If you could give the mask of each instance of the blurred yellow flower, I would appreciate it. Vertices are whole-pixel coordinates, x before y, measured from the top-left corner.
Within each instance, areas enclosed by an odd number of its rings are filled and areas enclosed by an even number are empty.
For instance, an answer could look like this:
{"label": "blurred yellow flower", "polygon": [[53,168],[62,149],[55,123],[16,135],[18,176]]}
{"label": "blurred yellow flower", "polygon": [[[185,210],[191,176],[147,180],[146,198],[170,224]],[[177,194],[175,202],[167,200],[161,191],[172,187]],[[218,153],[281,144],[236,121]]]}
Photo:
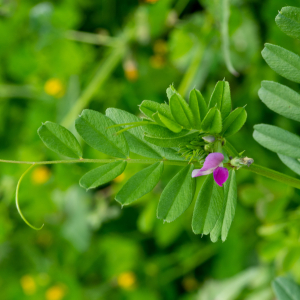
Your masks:
{"label": "blurred yellow flower", "polygon": [[133,60],[128,60],[126,61],[125,61],[123,66],[124,70],[125,76],[129,81],[136,81],[138,78],[138,70],[136,64]]}
{"label": "blurred yellow flower", "polygon": [[118,276],[117,281],[119,286],[124,289],[128,289],[129,290],[134,288],[136,283],[136,277],[134,273],[132,272],[123,272],[125,273],[122,273]]}
{"label": "blurred yellow flower", "polygon": [[159,69],[164,67],[165,63],[165,58],[161,55],[155,54],[157,55],[155,55],[151,57],[150,58],[150,63],[153,68]]}
{"label": "blurred yellow flower", "polygon": [[46,291],[46,300],[62,300],[66,293],[66,290],[64,286],[60,285],[56,285],[51,287]]}
{"label": "blurred yellow flower", "polygon": [[29,275],[24,275],[20,280],[21,286],[23,290],[26,295],[33,295],[36,291],[36,284],[34,278]]}
{"label": "blurred yellow flower", "polygon": [[191,291],[195,290],[198,286],[198,284],[197,280],[193,277],[185,277],[182,282],[183,288],[187,291]]}
{"label": "blurred yellow flower", "polygon": [[146,3],[155,3],[159,1],[160,0],[145,0]]}
{"label": "blurred yellow flower", "polygon": [[115,178],[114,181],[114,182],[119,183],[123,181],[125,177],[124,173],[122,173],[122,174]]}
{"label": "blurred yellow flower", "polygon": [[60,80],[56,78],[52,78],[47,81],[44,86],[44,89],[46,93],[52,96],[58,97],[62,97],[63,96],[65,92],[63,84]]}
{"label": "blurred yellow flower", "polygon": [[49,179],[51,175],[50,169],[44,166],[41,166],[34,169],[31,176],[33,183],[37,184],[41,184],[46,183]]}
{"label": "blurred yellow flower", "polygon": [[154,42],[153,49],[156,54],[160,54],[161,55],[166,54],[168,50],[166,41],[162,39],[159,39]]}

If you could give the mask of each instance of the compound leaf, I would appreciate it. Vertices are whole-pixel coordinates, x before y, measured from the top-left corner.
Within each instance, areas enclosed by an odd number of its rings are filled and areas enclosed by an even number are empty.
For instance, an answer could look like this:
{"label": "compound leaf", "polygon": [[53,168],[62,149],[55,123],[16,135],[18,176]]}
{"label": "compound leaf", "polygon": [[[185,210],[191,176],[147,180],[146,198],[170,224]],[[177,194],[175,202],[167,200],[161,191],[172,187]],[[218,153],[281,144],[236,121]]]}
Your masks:
{"label": "compound leaf", "polygon": [[58,124],[48,121],[41,126],[38,130],[38,134],[43,142],[48,148],[57,153],[65,156],[75,158],[82,157],[82,150],[80,144],[72,133],[64,127]]}

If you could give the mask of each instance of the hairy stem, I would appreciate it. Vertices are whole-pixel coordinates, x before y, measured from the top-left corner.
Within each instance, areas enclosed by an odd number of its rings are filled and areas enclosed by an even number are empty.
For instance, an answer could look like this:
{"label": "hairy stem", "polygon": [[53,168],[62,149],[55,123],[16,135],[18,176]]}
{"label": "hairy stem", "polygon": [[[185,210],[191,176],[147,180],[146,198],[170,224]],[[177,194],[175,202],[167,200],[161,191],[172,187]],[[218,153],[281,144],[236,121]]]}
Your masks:
{"label": "hairy stem", "polygon": [[[126,161],[127,163],[140,164],[153,164],[157,162],[164,162],[165,165],[186,166],[189,163],[186,161],[181,161],[171,160],[161,159],[163,160],[157,159],[126,159],[116,158],[112,158],[110,159],[77,159],[67,160],[45,161],[40,161],[36,162],[30,161],[22,161],[6,160],[0,159],[0,163],[6,163],[23,164],[40,165],[61,164],[86,163],[92,163],[103,164],[110,163],[118,161]],[[197,167],[201,167],[200,163],[196,161],[191,162]]]}
{"label": "hairy stem", "polygon": [[[296,178],[292,177],[276,171],[256,164],[252,164],[251,166],[242,168],[257,174],[267,177],[276,181],[278,181],[293,187],[296,188],[300,189],[300,180]],[[233,156],[237,156],[239,154],[238,153],[234,147],[227,141],[226,142],[225,149],[229,155]]]}

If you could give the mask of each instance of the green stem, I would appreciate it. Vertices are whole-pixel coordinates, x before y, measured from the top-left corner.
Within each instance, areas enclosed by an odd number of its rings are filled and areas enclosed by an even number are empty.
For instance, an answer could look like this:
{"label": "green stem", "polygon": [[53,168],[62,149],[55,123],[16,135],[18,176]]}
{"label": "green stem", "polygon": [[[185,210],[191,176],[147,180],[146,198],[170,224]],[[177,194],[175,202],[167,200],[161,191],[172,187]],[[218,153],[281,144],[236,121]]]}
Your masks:
{"label": "green stem", "polygon": [[97,34],[85,32],[70,30],[65,32],[65,38],[75,41],[98,45],[111,46],[115,47],[120,45],[120,42],[118,38],[116,38],[101,34]]}
{"label": "green stem", "polygon": [[72,123],[81,112],[89,103],[99,88],[103,85],[105,81],[111,74],[121,60],[125,52],[125,47],[126,46],[122,45],[118,47],[113,49],[109,56],[104,59],[101,63],[94,77],[75,104],[72,107],[69,113],[66,115],[61,124],[66,127],[70,127]]}
{"label": "green stem", "polygon": [[[109,159],[79,159],[67,160],[45,161],[34,162],[32,161],[22,161],[6,160],[0,159],[0,163],[6,163],[23,164],[40,165],[61,164],[85,163],[92,163],[103,164],[110,163],[118,161],[126,161],[127,163],[140,164],[153,164],[157,162],[164,162],[165,165],[186,166],[189,163],[186,161],[181,161],[171,160],[161,159],[163,160],[157,159],[126,159],[116,158],[113,158]],[[193,163],[195,167],[202,167],[199,162],[195,161],[191,162]]]}
{"label": "green stem", "polygon": [[[252,164],[252,165],[248,167],[244,167],[242,168],[252,172],[283,183],[293,187],[296,188],[300,189],[300,180],[296,178],[292,177],[276,171],[256,164]],[[229,155],[230,155],[234,157],[238,155],[238,153],[234,147],[227,141],[226,142],[225,149]]]}

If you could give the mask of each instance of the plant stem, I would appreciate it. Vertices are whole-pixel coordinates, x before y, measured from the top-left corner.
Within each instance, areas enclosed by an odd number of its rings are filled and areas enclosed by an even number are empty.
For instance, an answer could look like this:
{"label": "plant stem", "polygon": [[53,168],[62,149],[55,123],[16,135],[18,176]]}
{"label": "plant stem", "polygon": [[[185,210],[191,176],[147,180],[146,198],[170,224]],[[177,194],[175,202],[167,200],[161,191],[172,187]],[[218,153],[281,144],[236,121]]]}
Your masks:
{"label": "plant stem", "polygon": [[65,32],[65,38],[75,41],[98,45],[111,46],[117,46],[120,44],[118,39],[116,38],[101,34],[97,34],[79,31],[70,30]]}
{"label": "plant stem", "polygon": [[90,83],[83,92],[68,114],[66,115],[61,124],[62,126],[69,127],[83,109],[87,106],[98,89],[103,85],[105,81],[111,74],[118,64],[122,58],[125,52],[125,46],[121,45],[120,47],[114,48],[108,57],[104,58],[99,67],[94,77]]}
{"label": "plant stem", "polygon": [[[300,189],[300,180],[298,179],[284,174],[265,167],[255,164],[250,165],[252,166],[247,167],[243,167],[243,169],[245,169],[257,174],[267,177],[276,181],[278,181],[293,187],[296,188]],[[234,157],[238,155],[238,153],[234,147],[227,141],[226,142],[225,149],[229,155],[230,155]]]}
{"label": "plant stem", "polygon": [[[112,158],[110,159],[77,159],[67,160],[45,161],[39,161],[35,162],[31,161],[22,161],[6,160],[0,159],[0,163],[6,163],[23,164],[40,165],[61,164],[85,163],[92,163],[103,164],[110,163],[118,161],[126,161],[127,163],[140,164],[153,164],[157,162],[162,162],[166,165],[185,166],[189,163],[186,161],[167,160],[163,159],[162,160],[158,159],[126,159],[116,158]],[[193,163],[195,167],[202,167],[199,162],[195,161],[191,162]]]}

